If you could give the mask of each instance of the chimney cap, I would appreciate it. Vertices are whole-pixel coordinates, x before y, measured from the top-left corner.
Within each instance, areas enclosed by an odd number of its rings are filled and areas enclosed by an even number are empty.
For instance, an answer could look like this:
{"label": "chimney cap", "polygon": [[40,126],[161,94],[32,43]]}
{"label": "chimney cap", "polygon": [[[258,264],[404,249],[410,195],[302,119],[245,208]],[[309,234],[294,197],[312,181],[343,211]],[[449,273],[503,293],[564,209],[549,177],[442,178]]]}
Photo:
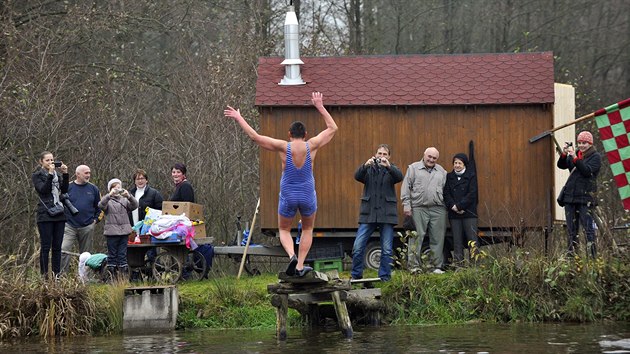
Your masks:
{"label": "chimney cap", "polygon": [[283,65],[303,65],[304,63],[301,59],[297,58],[299,59],[286,59],[280,64]]}

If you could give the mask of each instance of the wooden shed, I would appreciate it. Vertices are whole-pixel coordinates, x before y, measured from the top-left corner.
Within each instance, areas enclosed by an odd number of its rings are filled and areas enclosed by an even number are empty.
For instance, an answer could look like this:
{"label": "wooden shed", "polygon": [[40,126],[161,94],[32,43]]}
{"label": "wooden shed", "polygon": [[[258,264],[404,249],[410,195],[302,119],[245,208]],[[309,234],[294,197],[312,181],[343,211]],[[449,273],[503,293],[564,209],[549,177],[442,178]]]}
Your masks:
{"label": "wooden shed", "polygon": [[[525,227],[546,228],[554,220],[554,155],[550,140],[535,144],[528,144],[528,138],[554,127],[554,81],[553,56],[551,52],[534,53],[325,57],[302,57],[301,74],[306,84],[291,86],[278,85],[284,74],[281,57],[264,57],[259,59],[255,102],[260,114],[260,133],[285,139],[290,123],[297,120],[305,123],[310,137],[319,133],[325,126],[318,112],[310,103],[310,92],[319,91],[324,94],[324,103],[340,128],[330,144],[319,150],[314,166],[318,203],[316,235],[346,231],[352,233],[356,229],[362,185],[353,178],[355,170],[373,154],[380,143],[388,143],[392,148],[392,161],[405,173],[409,164],[421,159],[425,149],[434,145],[440,152],[439,164],[452,171],[452,156],[459,152],[468,152],[469,140],[474,141],[479,185],[479,224],[484,231],[497,231]],[[276,154],[260,150],[260,164],[261,228],[277,230],[277,209],[281,164]]]}

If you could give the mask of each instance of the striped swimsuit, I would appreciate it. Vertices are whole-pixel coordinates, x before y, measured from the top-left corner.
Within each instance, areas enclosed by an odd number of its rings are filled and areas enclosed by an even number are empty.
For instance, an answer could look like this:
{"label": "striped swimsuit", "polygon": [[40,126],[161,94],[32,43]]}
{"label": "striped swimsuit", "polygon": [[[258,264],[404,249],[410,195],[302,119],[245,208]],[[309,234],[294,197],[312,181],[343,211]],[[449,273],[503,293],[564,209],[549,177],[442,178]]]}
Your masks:
{"label": "striped swimsuit", "polygon": [[312,168],[312,163],[309,145],[306,142],[306,159],[304,165],[299,169],[293,164],[291,149],[291,143],[287,144],[285,169],[280,180],[280,188],[278,212],[282,217],[293,218],[299,209],[301,217],[308,217],[317,211],[317,201],[315,189],[315,183]]}

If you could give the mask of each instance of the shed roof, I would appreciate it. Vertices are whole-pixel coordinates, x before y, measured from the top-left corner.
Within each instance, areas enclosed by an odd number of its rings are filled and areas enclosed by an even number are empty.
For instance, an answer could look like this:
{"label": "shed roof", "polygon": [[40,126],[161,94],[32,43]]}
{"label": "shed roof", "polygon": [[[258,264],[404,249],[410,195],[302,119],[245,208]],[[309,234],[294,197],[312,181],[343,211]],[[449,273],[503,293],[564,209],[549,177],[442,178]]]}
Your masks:
{"label": "shed roof", "polygon": [[551,52],[533,53],[463,54],[451,55],[400,55],[321,57],[302,57],[301,74],[306,84],[297,86],[282,86],[278,84],[284,75],[284,66],[279,64],[285,59],[281,57],[259,57],[255,105],[260,106],[297,106],[310,105],[310,92],[317,91],[324,93],[326,106],[444,105],[526,104],[554,102],[554,79],[553,56]]}

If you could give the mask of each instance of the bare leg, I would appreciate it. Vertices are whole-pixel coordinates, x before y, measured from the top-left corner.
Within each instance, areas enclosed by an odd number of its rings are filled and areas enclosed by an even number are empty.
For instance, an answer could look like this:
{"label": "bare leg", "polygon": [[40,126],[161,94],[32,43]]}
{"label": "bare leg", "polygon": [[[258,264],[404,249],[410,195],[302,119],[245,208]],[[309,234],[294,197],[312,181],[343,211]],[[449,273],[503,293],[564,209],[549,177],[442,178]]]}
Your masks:
{"label": "bare leg", "polygon": [[291,218],[284,217],[278,214],[278,223],[279,227],[280,241],[289,258],[295,255],[294,247],[294,243],[290,233],[292,223],[293,219]]}
{"label": "bare leg", "polygon": [[291,237],[290,231],[292,220],[292,218],[288,218],[278,214],[278,220],[280,236],[281,243],[286,252],[289,257],[289,263],[285,272],[288,276],[294,276],[296,271],[297,262],[298,262],[297,258],[295,255],[293,241]]}
{"label": "bare leg", "polygon": [[307,217],[302,217],[302,233],[300,241],[299,251],[298,256],[298,263],[296,269],[300,270],[304,268],[304,263],[312,244],[313,231],[316,213],[314,213]]}

